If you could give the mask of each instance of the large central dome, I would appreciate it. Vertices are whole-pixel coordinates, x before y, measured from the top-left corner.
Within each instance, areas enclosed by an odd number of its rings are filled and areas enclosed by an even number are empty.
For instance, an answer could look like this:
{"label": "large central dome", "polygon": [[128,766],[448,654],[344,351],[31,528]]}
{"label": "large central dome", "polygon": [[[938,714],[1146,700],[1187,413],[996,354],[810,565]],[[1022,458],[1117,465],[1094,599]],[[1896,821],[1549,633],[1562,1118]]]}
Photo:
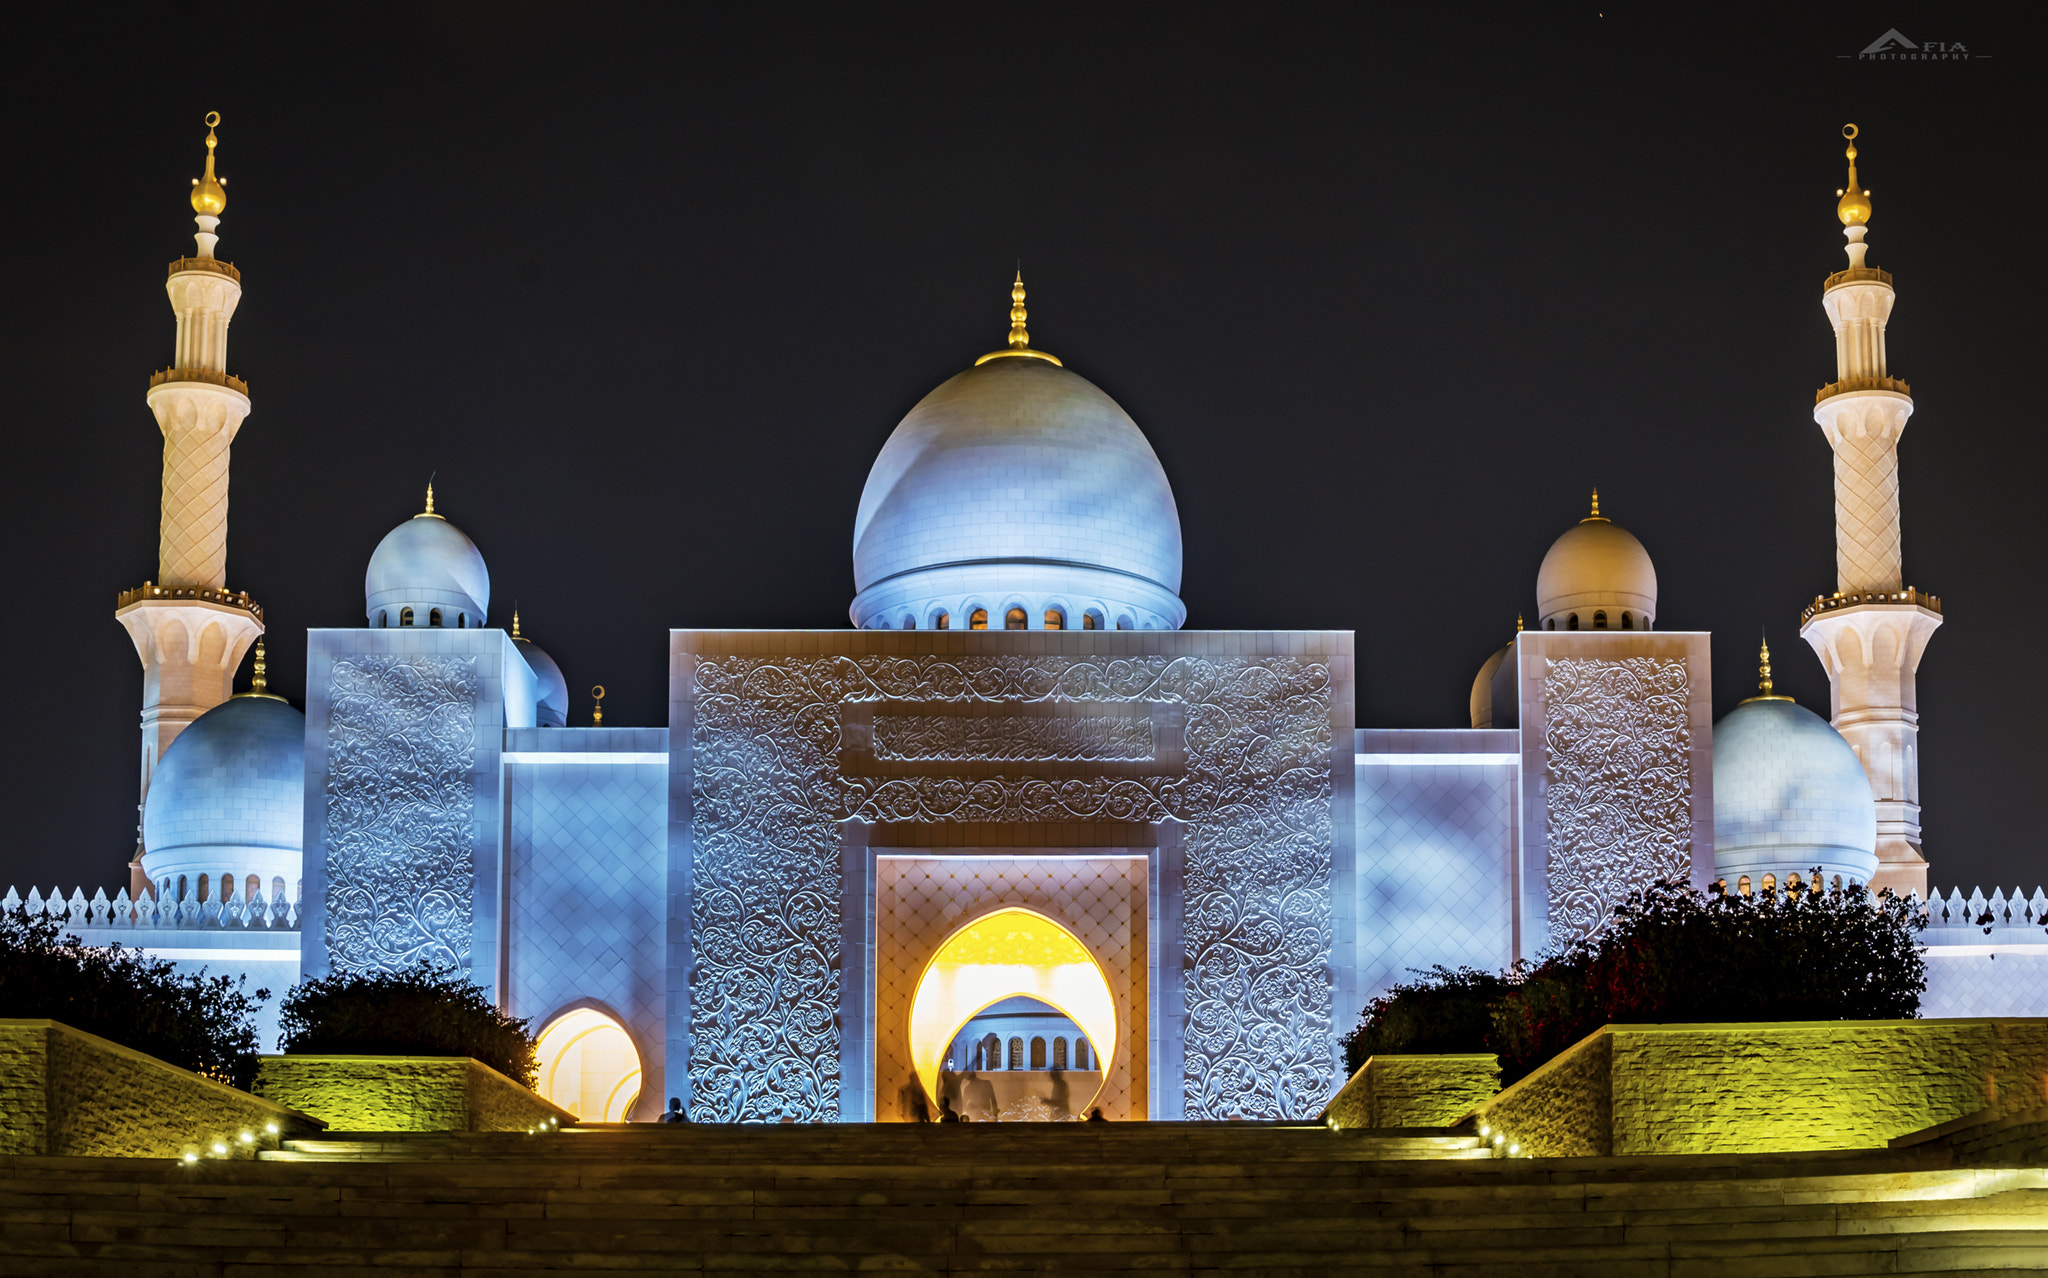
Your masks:
{"label": "large central dome", "polygon": [[1115,401],[1086,379],[1044,358],[995,357],[948,379],[916,405],[891,435],[870,472],[859,506],[854,537],[855,598],[849,613],[861,628],[1095,628],[1178,629],[1186,614],[1179,596],[1183,550],[1177,510],[1168,480],[1144,434]]}

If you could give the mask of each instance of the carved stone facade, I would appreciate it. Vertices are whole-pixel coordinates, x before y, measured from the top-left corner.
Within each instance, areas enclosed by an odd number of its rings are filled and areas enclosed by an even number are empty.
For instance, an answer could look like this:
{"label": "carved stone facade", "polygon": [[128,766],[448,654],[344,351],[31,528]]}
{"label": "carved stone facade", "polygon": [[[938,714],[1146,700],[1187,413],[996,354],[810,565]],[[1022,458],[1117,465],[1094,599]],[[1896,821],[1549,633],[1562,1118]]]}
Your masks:
{"label": "carved stone facade", "polygon": [[337,971],[395,970],[423,960],[468,969],[471,964],[474,798],[472,783],[478,680],[474,659],[436,656],[365,655],[334,662],[328,696],[326,803],[326,945],[330,969]]}
{"label": "carved stone facade", "polygon": [[[1136,632],[1069,635],[677,632],[672,647],[672,864],[687,863],[689,953],[671,959],[688,977],[686,1024],[671,976],[670,1091],[686,1093],[699,1120],[841,1118],[842,822],[954,833],[950,842],[1025,848],[1108,844],[1091,829],[1175,822],[1183,863],[1181,950],[1158,958],[1178,975],[1179,1109],[1189,1117],[1312,1117],[1336,1084],[1333,990],[1333,841],[1340,825],[1349,844],[1350,636]],[[905,709],[915,720],[964,722],[880,727]]]}

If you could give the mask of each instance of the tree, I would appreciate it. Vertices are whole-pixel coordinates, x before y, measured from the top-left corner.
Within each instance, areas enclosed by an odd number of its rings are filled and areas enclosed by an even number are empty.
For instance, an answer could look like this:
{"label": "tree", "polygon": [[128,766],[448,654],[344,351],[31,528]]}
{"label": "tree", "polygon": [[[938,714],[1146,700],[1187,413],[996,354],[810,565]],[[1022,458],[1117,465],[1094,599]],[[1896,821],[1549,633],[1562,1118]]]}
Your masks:
{"label": "tree", "polygon": [[0,913],[0,1017],[51,1019],[245,1090],[253,1080],[257,1065],[256,1009],[271,991],[245,992],[246,977],[180,973],[172,960],[148,958],[142,951],[115,944],[104,947],[87,946],[76,936],[62,934],[55,918],[21,909]]}
{"label": "tree", "polygon": [[345,973],[303,980],[286,995],[281,1005],[283,1030],[282,1049],[286,1054],[431,1055],[472,1057],[531,1088],[537,1068],[528,1020],[510,1018],[495,1008],[483,990],[458,971],[423,962],[394,972]]}

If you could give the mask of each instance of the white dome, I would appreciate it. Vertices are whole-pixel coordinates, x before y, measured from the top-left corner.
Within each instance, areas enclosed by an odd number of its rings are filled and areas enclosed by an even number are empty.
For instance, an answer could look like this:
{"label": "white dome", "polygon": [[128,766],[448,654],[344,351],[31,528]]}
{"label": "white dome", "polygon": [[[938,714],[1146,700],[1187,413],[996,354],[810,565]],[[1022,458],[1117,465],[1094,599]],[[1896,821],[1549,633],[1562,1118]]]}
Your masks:
{"label": "white dome", "polygon": [[1868,883],[1877,870],[1875,805],[1865,771],[1850,745],[1822,718],[1786,698],[1754,698],[1741,703],[1715,726],[1713,745],[1714,858],[1716,874],[1733,889],[1745,874],[1760,889],[1762,874],[1774,874],[1781,884],[1793,873],[1807,878],[1815,866],[1848,882]]}
{"label": "white dome", "polygon": [[1516,645],[1511,642],[1493,653],[1483,664],[1474,680],[1469,697],[1469,711],[1472,729],[1491,729],[1493,725],[1493,684],[1497,672]]}
{"label": "white dome", "polygon": [[[1545,629],[1649,629],[1657,607],[1658,586],[1654,566],[1644,547],[1634,536],[1596,513],[1559,536],[1544,557],[1537,580],[1538,614]],[[1599,614],[1604,612],[1606,625],[1599,626]]]}
{"label": "white dome", "polygon": [[268,895],[274,875],[296,885],[300,874],[304,813],[304,714],[274,697],[242,695],[229,699],[188,725],[167,748],[152,775],[143,813],[144,869],[154,882],[182,873],[260,873]]}
{"label": "white dome", "polygon": [[517,648],[535,674],[537,687],[536,724],[541,727],[565,727],[569,705],[568,691],[565,676],[551,656],[528,639],[520,636]]}
{"label": "white dome", "polygon": [[995,630],[1012,607],[1024,610],[1030,630],[1042,628],[1045,610],[1056,609],[1073,630],[1092,612],[1102,628],[1179,628],[1186,614],[1178,594],[1182,565],[1181,529],[1171,487],[1145,435],[1111,398],[1079,375],[1039,358],[995,358],[946,380],[911,410],[881,449],[861,496],[854,534],[855,599],[849,612],[858,627],[929,627],[938,611],[949,614],[951,628],[965,628],[974,609],[986,609]]}
{"label": "white dome", "polygon": [[[415,516],[387,534],[374,551],[365,576],[366,609],[369,626],[432,625],[431,614],[439,609],[444,626],[475,628],[484,626],[489,596],[489,576],[483,557],[467,536],[441,516],[429,513]],[[414,611],[410,624],[403,619],[404,609]]]}

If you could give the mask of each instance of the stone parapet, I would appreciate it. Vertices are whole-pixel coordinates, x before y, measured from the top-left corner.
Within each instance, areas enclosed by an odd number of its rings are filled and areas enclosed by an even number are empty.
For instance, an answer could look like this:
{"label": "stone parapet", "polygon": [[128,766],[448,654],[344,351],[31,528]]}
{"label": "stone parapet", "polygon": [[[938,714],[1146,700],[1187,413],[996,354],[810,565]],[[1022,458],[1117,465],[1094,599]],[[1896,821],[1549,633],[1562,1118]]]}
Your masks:
{"label": "stone parapet", "polygon": [[543,1124],[574,1124],[575,1116],[479,1061],[466,1057],[334,1055],[287,1055],[262,1057],[256,1084],[258,1094],[316,1115],[337,1130],[375,1132],[526,1131]]}
{"label": "stone parapet", "polygon": [[326,1124],[291,1108],[247,1093],[108,1040],[47,1019],[0,1019],[0,1154],[166,1158],[252,1157],[259,1148],[275,1148],[281,1140],[317,1134]]}
{"label": "stone parapet", "polygon": [[1770,1153],[1883,1148],[1891,1139],[1980,1112],[1988,1119],[2038,1108],[2048,1101],[2048,1018],[1798,1022],[1754,1024],[1605,1026],[1473,1112],[1473,1120],[1503,1152],[1531,1156]]}
{"label": "stone parapet", "polygon": [[1405,1056],[1378,1055],[1366,1060],[1331,1101],[1323,1116],[1328,1125],[1337,1129],[1448,1127],[1499,1092],[1499,1058],[1492,1054],[1444,1054]]}

